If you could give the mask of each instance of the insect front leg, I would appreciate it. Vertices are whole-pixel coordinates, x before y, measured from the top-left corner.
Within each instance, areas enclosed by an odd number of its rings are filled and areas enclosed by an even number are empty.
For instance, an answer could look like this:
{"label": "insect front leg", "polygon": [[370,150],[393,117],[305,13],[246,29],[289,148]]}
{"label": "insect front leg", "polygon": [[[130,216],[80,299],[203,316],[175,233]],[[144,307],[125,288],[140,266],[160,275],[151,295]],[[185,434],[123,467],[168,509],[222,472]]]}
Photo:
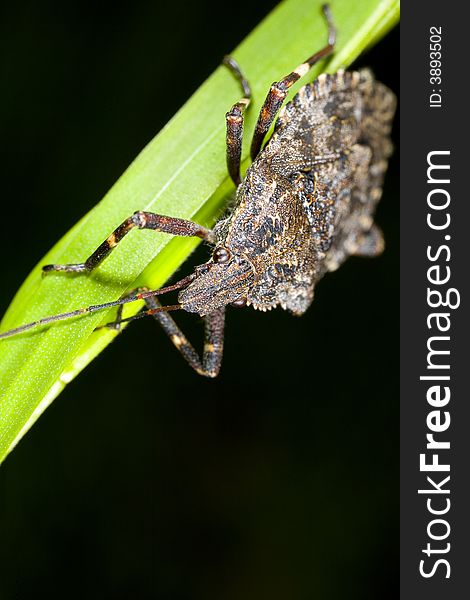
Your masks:
{"label": "insect front leg", "polygon": [[[157,313],[154,316],[177,349],[190,366],[199,374],[208,377],[213,378],[217,376],[220,370],[223,355],[225,313],[225,308],[222,308],[206,315],[204,318],[204,346],[201,360],[199,355],[183,333],[170,314],[165,312]],[[157,299],[152,297],[146,299],[147,306],[153,309],[161,305]]]}
{"label": "insect front leg", "polygon": [[[183,333],[170,314],[165,312],[153,312],[163,306],[156,297],[150,297],[145,299],[147,309],[143,309],[140,313],[127,319],[122,319],[122,307],[119,308],[115,321],[103,326],[115,329],[119,331],[121,322],[130,321],[146,315],[152,315],[159,323],[176,348],[191,367],[199,374],[211,378],[216,377],[220,370],[223,354],[225,308],[210,313],[204,317],[205,332],[202,359]],[[133,295],[136,291],[146,291],[145,287],[134,290],[129,295]]]}
{"label": "insect front leg", "polygon": [[174,235],[181,236],[193,236],[201,238],[208,241],[213,241],[213,234],[212,230],[207,229],[196,223],[183,219],[165,216],[153,213],[141,211],[137,211],[114,230],[108,237],[88,258],[84,263],[68,264],[50,264],[42,267],[44,272],[56,271],[77,272],[87,272],[91,271],[99,265],[111,252],[125,236],[130,231],[135,228],[142,229],[149,229]]}
{"label": "insect front leg", "polygon": [[336,32],[328,5],[322,7],[328,26],[328,38],[326,46],[311,56],[291,73],[279,81],[272,84],[264,103],[261,109],[255,129],[251,146],[251,157],[253,161],[260,151],[264,138],[282,105],[287,95],[289,88],[309,71],[311,67],[321,59],[332,53],[336,39]]}
{"label": "insect front leg", "polygon": [[227,66],[241,84],[243,96],[238,102],[233,105],[231,109],[226,115],[226,152],[227,166],[229,174],[236,186],[241,183],[240,168],[242,145],[244,117],[244,111],[249,107],[251,96],[251,89],[249,83],[243,75],[237,62],[231,56],[226,56],[222,63]]}

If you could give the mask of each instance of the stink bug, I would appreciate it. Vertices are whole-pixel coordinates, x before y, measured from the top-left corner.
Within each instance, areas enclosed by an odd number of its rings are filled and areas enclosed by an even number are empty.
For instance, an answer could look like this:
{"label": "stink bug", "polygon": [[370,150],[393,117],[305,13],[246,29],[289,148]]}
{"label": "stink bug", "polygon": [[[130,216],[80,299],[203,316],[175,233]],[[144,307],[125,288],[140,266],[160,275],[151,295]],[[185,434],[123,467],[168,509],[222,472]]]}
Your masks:
{"label": "stink bug", "polygon": [[[271,86],[258,118],[251,146],[252,164],[242,181],[240,167],[244,114],[250,103],[251,87],[233,58],[227,56],[223,61],[240,82],[243,96],[226,115],[228,172],[238,189],[232,213],[209,230],[192,221],[140,211],[127,218],[83,263],[45,265],[42,271],[90,272],[100,264],[129,231],[135,228],[201,238],[214,246],[211,259],[175,284],[156,290],[139,290],[118,300],[48,317],[0,334],[2,339],[37,326],[138,300],[145,300],[146,308],[134,317],[122,320],[120,307],[115,322],[107,324],[118,329],[121,323],[152,314],[192,368],[203,376],[214,377],[218,374],[222,360],[225,310],[228,305],[249,306],[264,311],[280,306],[296,315],[302,315],[312,302],[315,284],[326,272],[334,270],[350,255],[376,256],[383,250],[382,234],[372,221],[391,150],[389,135],[395,107],[395,96],[367,70],[320,75],[315,81],[302,87],[294,98],[281,110],[290,87],[308,72],[313,65],[334,51],[336,33],[329,7],[322,7],[328,26],[327,44],[288,75]],[[205,343],[202,358],[194,349],[168,312],[180,309],[201,315],[205,321]],[[179,289],[178,305],[162,306],[156,296]],[[279,112],[273,135],[263,148],[264,139]]]}

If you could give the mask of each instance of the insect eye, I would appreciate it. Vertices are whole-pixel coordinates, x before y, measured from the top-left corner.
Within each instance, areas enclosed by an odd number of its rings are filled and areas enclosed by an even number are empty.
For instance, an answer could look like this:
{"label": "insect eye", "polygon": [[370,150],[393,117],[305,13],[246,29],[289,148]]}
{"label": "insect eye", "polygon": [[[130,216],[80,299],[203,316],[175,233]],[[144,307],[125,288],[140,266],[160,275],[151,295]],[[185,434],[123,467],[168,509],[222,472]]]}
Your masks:
{"label": "insect eye", "polygon": [[216,263],[225,263],[229,261],[231,257],[230,253],[226,248],[222,247],[217,247],[219,248],[216,248],[213,254],[213,261]]}
{"label": "insect eye", "polygon": [[239,299],[231,303],[231,307],[232,306],[239,308],[245,307],[247,304],[247,299],[245,298],[239,298]]}

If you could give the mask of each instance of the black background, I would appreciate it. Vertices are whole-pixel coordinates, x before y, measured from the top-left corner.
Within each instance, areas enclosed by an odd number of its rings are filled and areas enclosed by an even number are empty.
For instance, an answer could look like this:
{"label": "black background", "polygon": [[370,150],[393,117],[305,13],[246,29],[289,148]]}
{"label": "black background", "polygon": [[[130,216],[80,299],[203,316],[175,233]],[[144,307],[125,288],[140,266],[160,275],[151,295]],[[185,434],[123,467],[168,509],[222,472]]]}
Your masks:
{"label": "black background", "polygon": [[[135,323],[76,379],[45,413],[0,469],[0,599],[31,598],[45,592],[51,598],[131,598],[186,599],[393,598],[397,596],[398,528],[398,156],[393,156],[377,220],[385,232],[387,247],[382,257],[371,260],[354,258],[320,283],[312,309],[299,320],[280,310],[265,314],[246,309],[229,311],[223,369],[217,381],[206,381],[192,373],[152,321]],[[0,14],[0,61],[2,88],[0,99],[2,230],[0,237],[2,263],[1,310],[5,308],[30,269],[54,242],[105,193],[134,157],[216,67],[222,56],[238,44],[275,4],[240,2],[236,4],[117,2],[102,8],[85,4],[44,2],[1,5]],[[359,62],[372,66],[378,78],[398,92],[398,30],[394,31]],[[181,315],[193,338],[201,333],[191,316]],[[203,248],[191,262],[205,260]]]}

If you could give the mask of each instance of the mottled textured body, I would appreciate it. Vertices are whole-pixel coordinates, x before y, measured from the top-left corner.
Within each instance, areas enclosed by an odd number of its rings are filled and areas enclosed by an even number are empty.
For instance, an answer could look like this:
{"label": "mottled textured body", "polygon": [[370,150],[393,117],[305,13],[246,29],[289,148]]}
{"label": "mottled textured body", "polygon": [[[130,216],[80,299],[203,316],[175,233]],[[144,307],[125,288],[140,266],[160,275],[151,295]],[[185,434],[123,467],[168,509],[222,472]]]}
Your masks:
{"label": "mottled textured body", "polygon": [[[240,83],[243,96],[226,114],[226,155],[228,172],[237,189],[235,205],[230,215],[210,230],[192,221],[139,210],[121,223],[83,263],[45,265],[42,271],[92,272],[133,228],[147,229],[183,236],[197,236],[215,246],[211,258],[196,268],[192,274],[165,288],[135,292],[118,300],[44,318],[0,334],[0,339],[21,333],[36,326],[119,305],[116,321],[107,325],[119,329],[121,323],[152,314],[189,365],[202,376],[215,377],[220,369],[223,351],[225,309],[229,305],[250,306],[263,311],[279,306],[297,315],[302,315],[312,302],[316,283],[328,271],[334,270],[351,254],[374,256],[383,250],[382,234],[373,221],[375,207],[381,196],[383,178],[391,151],[390,130],[395,108],[395,96],[366,70],[320,75],[316,81],[301,88],[293,100],[280,111],[289,89],[319,61],[334,52],[336,31],[328,4],[322,7],[328,29],[326,45],[282,79],[272,84],[259,113],[251,144],[252,164],[242,182],[240,171],[244,116],[251,100],[251,87],[233,57],[225,57],[224,62]],[[197,353],[168,312],[181,309],[204,316],[205,342],[202,356]],[[137,315],[122,319],[122,305],[135,300],[144,300],[148,308]],[[162,306],[155,296],[179,289],[178,304]],[[274,133],[262,151],[264,139],[279,112]]]}
{"label": "mottled textured body", "polygon": [[272,138],[247,171],[245,179],[238,188],[236,205],[230,217],[216,226],[215,231],[219,244],[229,250],[235,261],[242,265],[248,261],[253,273],[246,296],[248,304],[265,311],[278,305],[297,314],[302,314],[312,302],[315,284],[326,271],[334,270],[351,254],[376,255],[383,249],[381,233],[373,223],[374,210],[381,195],[382,182],[391,150],[389,135],[395,107],[395,97],[385,86],[375,81],[369,70],[356,72],[339,71],[334,75],[321,75],[314,83],[304,86],[280,114]]}

